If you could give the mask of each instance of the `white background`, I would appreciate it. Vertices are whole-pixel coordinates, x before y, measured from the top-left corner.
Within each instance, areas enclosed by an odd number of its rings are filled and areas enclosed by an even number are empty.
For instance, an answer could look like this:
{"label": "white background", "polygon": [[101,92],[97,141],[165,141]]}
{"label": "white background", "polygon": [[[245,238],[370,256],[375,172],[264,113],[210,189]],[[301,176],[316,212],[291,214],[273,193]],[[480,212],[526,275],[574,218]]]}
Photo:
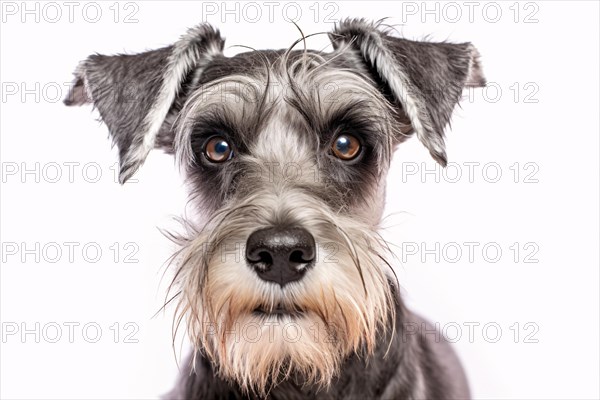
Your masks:
{"label": "white background", "polygon": [[[598,122],[598,2],[476,3],[471,16],[465,3],[388,2],[296,3],[302,12],[297,24],[307,33],[331,30],[332,21],[344,17],[389,18],[405,38],[474,42],[482,55],[483,71],[493,88],[475,91],[456,110],[447,142],[449,161],[456,163],[446,176],[420,173],[436,166],[415,138],[399,148],[389,178],[384,237],[398,245],[396,267],[408,305],[456,336],[456,325],[463,328],[455,346],[467,370],[475,399],[599,398]],[[97,23],[94,8],[78,2],[70,23],[68,6],[57,2],[62,15],[56,23],[56,10],[38,2],[38,14],[24,15],[21,2],[4,2],[1,31],[1,135],[2,183],[1,206],[3,257],[1,271],[1,398],[155,398],[171,388],[178,370],[171,344],[172,308],[153,318],[162,303],[169,274],[161,281],[164,263],[175,248],[155,227],[175,226],[170,217],[181,214],[186,199],[171,157],[154,151],[136,176],[138,182],[120,186],[114,182],[115,149],[111,150],[105,126],[98,124],[90,107],[66,108],[60,101],[77,63],[92,53],[137,52],[170,44],[189,27],[205,19],[220,28],[228,46],[239,44],[259,48],[287,48],[298,36],[297,29],[282,16],[295,17],[295,9],[278,2],[270,22],[268,7],[258,1],[263,16],[254,22],[256,10],[237,5],[239,12],[223,15],[221,2],[213,3],[218,14],[208,16],[201,2],[97,3],[102,12]],[[94,246],[103,250],[98,263],[86,262],[81,249],[90,242],[88,257],[94,257]],[[48,251],[36,263],[35,254],[23,254],[23,247],[34,249],[37,243]],[[323,50],[328,44],[324,35],[309,40],[309,47]],[[128,321],[140,328],[132,337],[138,343],[125,343]],[[102,328],[102,336],[94,343],[95,330],[81,331],[86,322]],[[134,247],[124,248],[131,241],[139,249],[130,264],[123,261]],[[64,242],[77,242],[72,263]],[[56,249],[52,243],[60,244],[63,256],[52,264]],[[34,330],[38,322],[40,333],[21,336],[21,328]],[[55,323],[62,327],[62,336],[53,344]],[[71,344],[66,323],[77,323]],[[472,261],[465,242],[477,242]],[[434,249],[438,242],[440,259],[421,250]],[[478,323],[470,341],[467,323]],[[39,173],[23,174],[23,168],[34,169],[39,162]],[[70,182],[68,162],[77,163]],[[134,24],[123,21],[133,12]],[[120,248],[116,263],[113,243]],[[472,180],[466,166],[474,165]],[[93,183],[98,167],[103,174]],[[463,256],[453,262],[459,247]],[[58,164],[61,177],[54,184]],[[242,50],[226,49],[227,56]],[[494,344],[497,326],[502,333]],[[115,343],[115,322],[120,334]],[[20,332],[7,334],[15,325]],[[463,176],[451,183],[459,170]]]}

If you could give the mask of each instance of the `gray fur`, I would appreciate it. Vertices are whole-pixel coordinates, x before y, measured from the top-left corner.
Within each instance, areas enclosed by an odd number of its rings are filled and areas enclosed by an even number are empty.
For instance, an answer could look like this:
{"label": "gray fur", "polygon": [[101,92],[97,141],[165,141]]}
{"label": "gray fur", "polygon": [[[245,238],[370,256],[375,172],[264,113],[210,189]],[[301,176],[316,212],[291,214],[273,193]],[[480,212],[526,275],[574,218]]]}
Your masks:
{"label": "gray fur", "polygon": [[[222,50],[224,43],[218,31],[208,25],[204,24],[190,30],[177,44],[160,49],[132,55],[122,54],[111,56],[95,54],[82,61],[76,70],[72,89],[63,102],[67,105],[80,105],[91,102],[97,108],[103,121],[107,126],[114,142],[119,149],[120,169],[119,179],[122,184],[136,171],[143,162],[149,150],[143,148],[148,135],[158,135],[163,129],[162,136],[173,136],[169,126],[161,127],[150,132],[150,118],[169,119],[167,113],[163,115],[150,115],[157,102],[166,77],[171,71],[175,63],[188,61],[188,65],[180,71],[180,87],[174,88],[176,96],[173,102],[169,102],[167,108],[185,100],[185,84],[191,77],[191,73],[201,69],[206,61],[210,49]],[[152,139],[149,148],[155,147],[156,141]],[[164,146],[164,138],[156,147]]]}
{"label": "gray fur", "polygon": [[[182,247],[174,257],[177,265],[172,287],[179,289],[172,299],[178,300],[176,328],[184,319],[195,351],[184,366],[179,382],[168,398],[214,398],[331,399],[338,398],[463,399],[469,397],[468,385],[460,363],[447,342],[428,323],[404,308],[390,263],[389,247],[377,233],[384,205],[385,181],[394,148],[414,131],[438,163],[446,164],[443,133],[464,87],[484,85],[476,49],[470,44],[414,42],[395,37],[364,20],[345,20],[331,32],[334,52],[283,50],[252,51],[229,58],[222,55],[223,43],[218,31],[205,24],[193,29],[173,46],[136,55],[91,56],[77,68],[75,84],[66,105],[95,104],[120,151],[120,181],[125,182],[142,163],[153,146],[174,154],[188,185],[194,217],[184,221],[186,233],[172,236]],[[243,243],[254,231],[272,227],[299,227],[311,234],[318,246],[336,245],[338,261],[330,265],[317,260],[301,279],[282,286],[262,282],[245,261],[218,260],[212,248]],[[338,340],[332,343],[286,342],[253,344],[230,342],[226,335],[237,322],[267,321],[275,316],[255,312],[277,306],[300,311],[282,316],[304,329],[311,323],[323,324]],[[354,135],[363,146],[360,155],[352,161],[342,161],[331,154],[332,141],[341,133]],[[215,164],[208,160],[202,146],[215,134],[225,138],[235,151],[231,161]],[[299,168],[301,174],[291,181],[281,170],[290,162]],[[207,332],[206,323],[219,323],[214,332]]]}

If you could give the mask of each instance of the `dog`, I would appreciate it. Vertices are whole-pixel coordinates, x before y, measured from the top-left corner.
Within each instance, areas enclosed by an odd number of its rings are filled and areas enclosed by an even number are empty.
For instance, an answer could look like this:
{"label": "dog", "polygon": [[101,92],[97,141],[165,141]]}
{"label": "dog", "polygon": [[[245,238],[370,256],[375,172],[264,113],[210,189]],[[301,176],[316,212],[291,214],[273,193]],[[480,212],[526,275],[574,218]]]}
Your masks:
{"label": "dog", "polygon": [[176,289],[176,326],[184,320],[193,351],[170,398],[207,399],[217,398],[462,399],[470,397],[467,380],[456,354],[432,326],[403,305],[388,246],[378,233],[384,207],[386,176],[395,148],[414,133],[441,166],[447,163],[443,132],[465,88],[485,86],[478,50],[471,43],[436,43],[401,39],[390,26],[361,19],[347,19],[337,23],[328,35],[333,49],[329,52],[306,49],[304,33],[288,50],[251,50],[229,58],[223,55],[224,41],[218,30],[205,23],[191,29],[171,46],[138,54],[92,55],[78,65],[66,105],[94,104],[119,152],[119,182],[124,183],[140,168],[152,148],[173,154],[189,189],[191,216],[182,219],[184,233],[170,235],[182,246],[173,259],[176,266],[172,287]]}

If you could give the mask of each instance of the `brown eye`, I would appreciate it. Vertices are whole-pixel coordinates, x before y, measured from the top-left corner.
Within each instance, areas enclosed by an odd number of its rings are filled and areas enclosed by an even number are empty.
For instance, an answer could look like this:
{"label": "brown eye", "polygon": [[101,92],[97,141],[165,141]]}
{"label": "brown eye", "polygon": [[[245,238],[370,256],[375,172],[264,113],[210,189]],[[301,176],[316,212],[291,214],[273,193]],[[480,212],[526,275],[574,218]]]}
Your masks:
{"label": "brown eye", "polygon": [[349,135],[342,134],[338,136],[335,140],[332,145],[332,150],[334,155],[339,158],[346,161],[354,159],[360,152],[361,146],[360,142],[356,137]]}
{"label": "brown eye", "polygon": [[204,153],[207,159],[212,162],[217,163],[223,162],[228,160],[232,158],[233,152],[230,145],[224,138],[220,137],[213,137],[206,142],[204,149]]}

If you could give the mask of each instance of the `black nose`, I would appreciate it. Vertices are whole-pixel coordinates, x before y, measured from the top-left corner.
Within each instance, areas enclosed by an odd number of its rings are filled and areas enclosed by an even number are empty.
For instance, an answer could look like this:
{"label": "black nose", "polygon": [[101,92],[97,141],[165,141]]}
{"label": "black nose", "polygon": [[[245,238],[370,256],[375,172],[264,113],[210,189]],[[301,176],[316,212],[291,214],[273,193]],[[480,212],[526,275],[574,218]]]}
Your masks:
{"label": "black nose", "polygon": [[290,282],[301,279],[309,268],[313,265],[316,251],[314,238],[307,230],[295,227],[293,228],[268,228],[259,230],[252,233],[247,240],[246,253],[247,260],[261,279],[277,283],[282,286]]}

